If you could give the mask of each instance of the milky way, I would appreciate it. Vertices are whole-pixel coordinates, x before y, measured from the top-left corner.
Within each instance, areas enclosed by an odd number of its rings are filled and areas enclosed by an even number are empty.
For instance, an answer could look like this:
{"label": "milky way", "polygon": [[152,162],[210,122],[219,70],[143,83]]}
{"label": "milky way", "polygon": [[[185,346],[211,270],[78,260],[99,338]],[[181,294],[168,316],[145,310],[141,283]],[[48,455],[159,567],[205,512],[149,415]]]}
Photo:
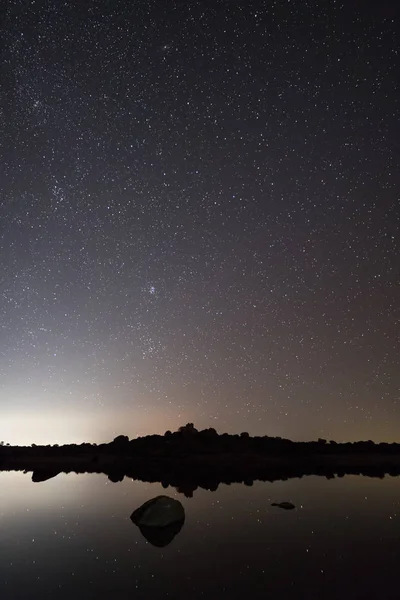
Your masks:
{"label": "milky way", "polygon": [[190,420],[201,427],[305,439],[314,438],[399,440],[400,413],[399,174],[399,70],[396,10],[390,3],[356,2],[149,1],[29,2],[8,2],[1,21],[0,160],[0,438],[14,443],[111,439],[117,432],[133,435],[170,430]]}

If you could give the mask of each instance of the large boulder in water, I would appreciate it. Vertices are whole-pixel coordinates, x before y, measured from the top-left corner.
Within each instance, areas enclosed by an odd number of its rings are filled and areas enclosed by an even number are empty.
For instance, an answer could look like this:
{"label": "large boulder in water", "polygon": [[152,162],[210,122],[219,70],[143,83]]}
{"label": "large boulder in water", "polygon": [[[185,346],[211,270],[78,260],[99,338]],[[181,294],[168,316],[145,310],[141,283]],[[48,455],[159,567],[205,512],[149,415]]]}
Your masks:
{"label": "large boulder in water", "polygon": [[185,516],[184,508],[179,501],[164,495],[160,495],[146,502],[132,513],[131,518],[134,523],[140,527],[142,526],[157,527],[164,527],[179,521],[184,520]]}
{"label": "large boulder in water", "polygon": [[152,544],[159,547],[163,547],[170,543],[181,529],[185,520],[185,512],[181,503],[173,498],[160,495],[146,502],[132,513],[131,518],[134,524],[138,526],[143,536]]}

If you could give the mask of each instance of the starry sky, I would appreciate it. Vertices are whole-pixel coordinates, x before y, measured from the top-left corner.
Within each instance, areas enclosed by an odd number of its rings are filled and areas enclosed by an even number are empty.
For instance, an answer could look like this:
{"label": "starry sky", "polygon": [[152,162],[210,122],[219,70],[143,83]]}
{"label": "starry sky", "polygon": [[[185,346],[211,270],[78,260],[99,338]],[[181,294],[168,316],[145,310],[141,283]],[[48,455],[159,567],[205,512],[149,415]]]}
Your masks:
{"label": "starry sky", "polygon": [[174,429],[189,421],[200,428],[304,438],[400,440],[400,287],[399,68],[396,3],[350,0],[323,2],[228,0],[95,0],[8,0],[2,8],[0,74],[0,439],[14,444],[106,441],[123,432],[131,437]]}

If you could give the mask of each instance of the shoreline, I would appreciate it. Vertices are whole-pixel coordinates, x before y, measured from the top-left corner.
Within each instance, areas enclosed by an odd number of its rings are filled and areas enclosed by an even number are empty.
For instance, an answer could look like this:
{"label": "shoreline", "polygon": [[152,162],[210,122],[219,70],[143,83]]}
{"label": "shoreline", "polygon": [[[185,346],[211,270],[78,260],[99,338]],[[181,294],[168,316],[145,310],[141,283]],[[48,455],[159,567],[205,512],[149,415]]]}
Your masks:
{"label": "shoreline", "polygon": [[219,434],[212,428],[199,431],[189,422],[176,432],[167,431],[164,435],[151,435],[130,440],[126,435],[119,435],[112,442],[98,445],[90,443],[46,446],[18,446],[0,445],[0,471],[17,471],[32,472],[33,481],[45,481],[61,473],[103,473],[113,482],[122,481],[125,477],[148,482],[161,482],[166,488],[170,485],[188,490],[197,488],[216,489],[220,483],[231,483],[240,482],[250,485],[255,481],[273,481],[301,477],[305,475],[318,475],[329,478],[340,477],[349,474],[379,477],[400,475],[400,444],[378,443],[367,441],[338,443],[321,439],[308,442],[294,442],[288,439],[269,437],[252,437],[246,432],[239,435]]}
{"label": "shoreline", "polygon": [[270,482],[312,475],[320,476],[331,479],[348,475],[359,475],[378,478],[389,476],[400,476],[400,454],[385,457],[380,454],[366,456],[350,455],[341,457],[329,455],[271,457],[222,455],[218,456],[189,456],[178,458],[137,458],[110,453],[101,457],[95,455],[54,457],[47,456],[3,458],[0,463],[0,471],[21,471],[32,474],[32,480],[36,482],[46,481],[62,473],[105,474],[112,483],[122,481],[125,477],[145,482],[160,482],[165,488],[172,486],[189,496],[199,487],[209,490],[216,490],[219,484],[243,483],[250,486],[256,481]]}

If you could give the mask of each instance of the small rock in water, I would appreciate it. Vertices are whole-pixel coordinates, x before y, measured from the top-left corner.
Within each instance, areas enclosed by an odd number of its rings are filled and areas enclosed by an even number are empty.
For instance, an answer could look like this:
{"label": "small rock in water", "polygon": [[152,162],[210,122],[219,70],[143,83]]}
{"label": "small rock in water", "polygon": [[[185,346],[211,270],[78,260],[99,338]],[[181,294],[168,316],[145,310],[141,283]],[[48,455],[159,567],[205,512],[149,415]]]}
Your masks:
{"label": "small rock in water", "polygon": [[294,509],[296,508],[294,504],[290,502],[285,501],[285,502],[276,503],[272,503],[271,506],[276,506],[283,509],[288,510]]}

